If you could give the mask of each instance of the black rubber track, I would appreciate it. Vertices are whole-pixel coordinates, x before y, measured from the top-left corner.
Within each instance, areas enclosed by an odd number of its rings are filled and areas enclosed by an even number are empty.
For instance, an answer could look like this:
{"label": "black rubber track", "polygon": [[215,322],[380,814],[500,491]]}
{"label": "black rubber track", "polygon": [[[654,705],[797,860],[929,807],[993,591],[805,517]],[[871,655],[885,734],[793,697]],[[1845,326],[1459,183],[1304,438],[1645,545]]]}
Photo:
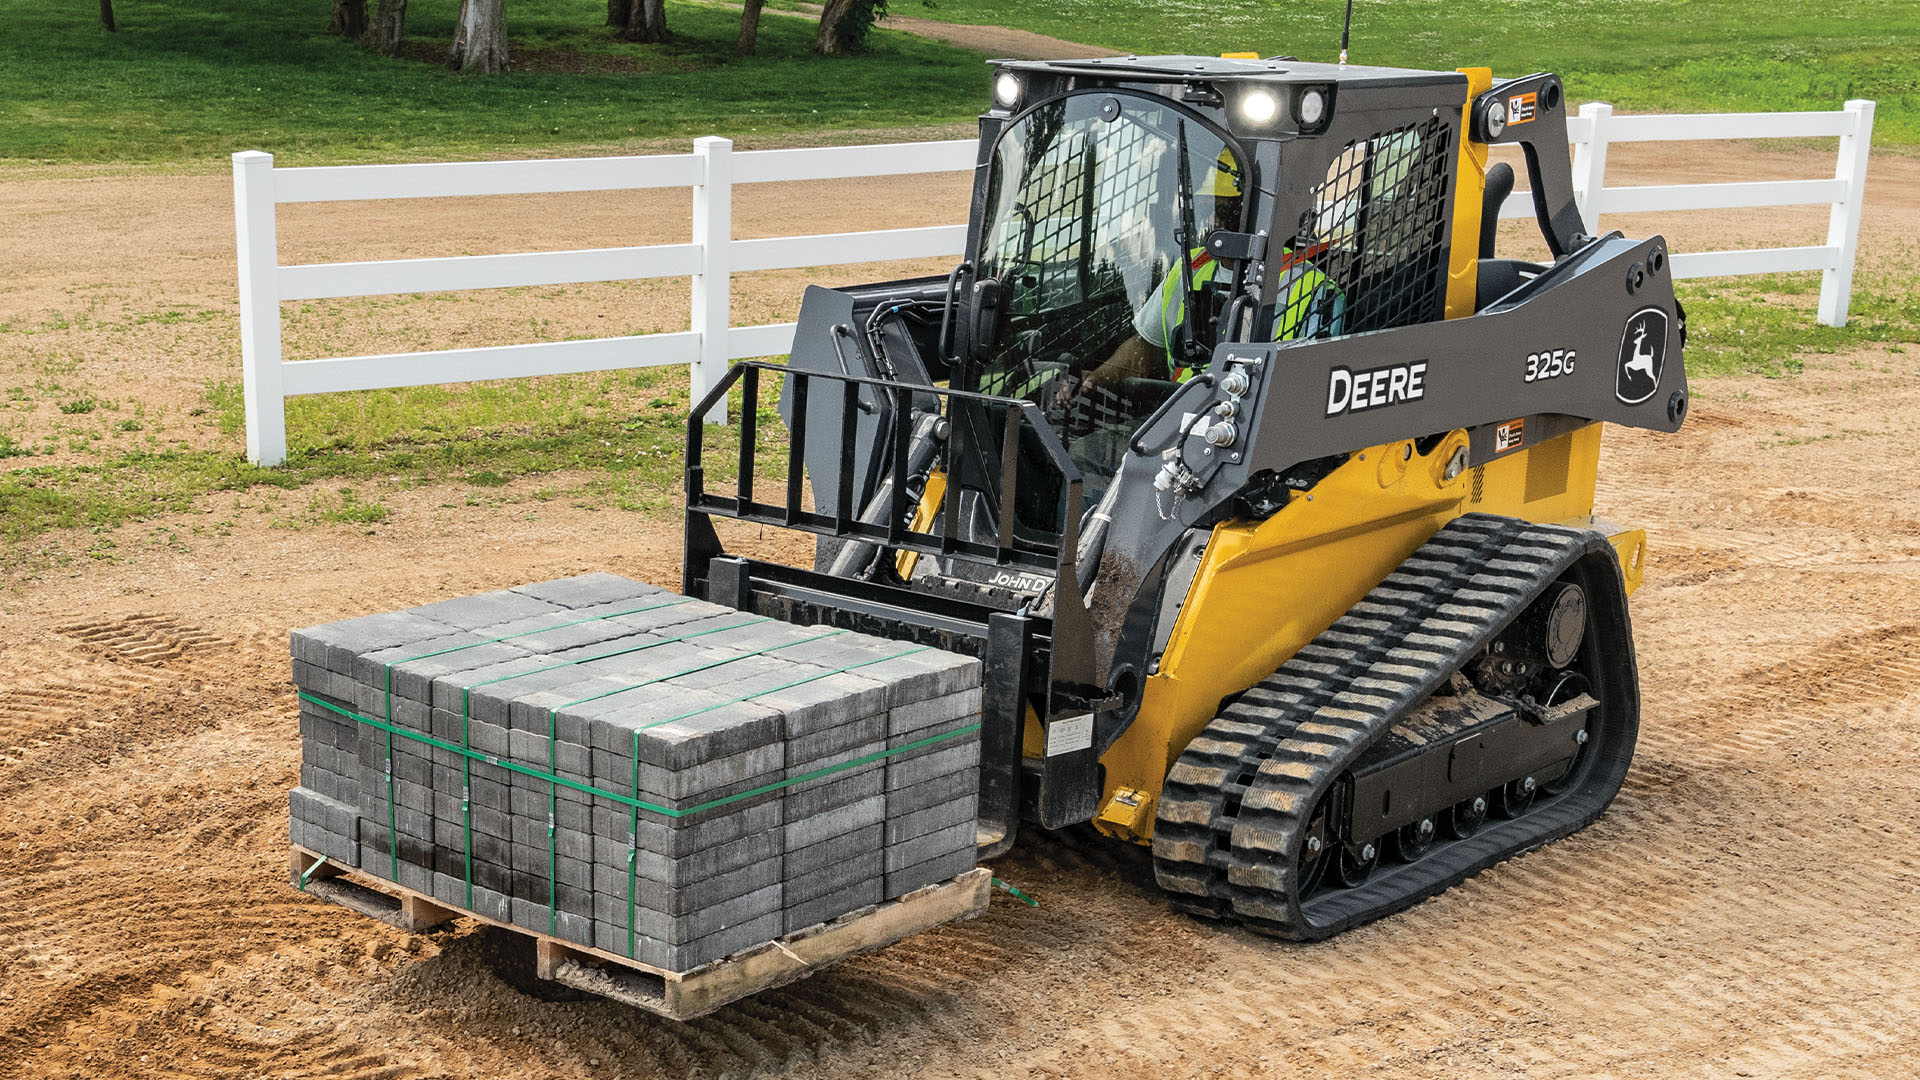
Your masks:
{"label": "black rubber track", "polygon": [[[1488,866],[1586,826],[1609,805],[1629,766],[1638,723],[1638,690],[1623,585],[1615,551],[1600,533],[1483,515],[1466,515],[1448,524],[1332,626],[1228,708],[1192,742],[1171,770],[1159,805],[1153,847],[1157,878],[1177,909],[1244,922],[1258,931],[1296,940],[1317,940],[1403,909]],[[1513,820],[1491,821],[1469,839],[1444,842],[1414,863],[1381,867],[1360,887],[1322,889],[1303,899],[1296,889],[1309,817],[1365,750],[1472,658],[1554,580],[1567,574],[1580,581],[1592,601],[1585,674],[1600,689],[1596,737],[1579,764],[1537,808]]]}

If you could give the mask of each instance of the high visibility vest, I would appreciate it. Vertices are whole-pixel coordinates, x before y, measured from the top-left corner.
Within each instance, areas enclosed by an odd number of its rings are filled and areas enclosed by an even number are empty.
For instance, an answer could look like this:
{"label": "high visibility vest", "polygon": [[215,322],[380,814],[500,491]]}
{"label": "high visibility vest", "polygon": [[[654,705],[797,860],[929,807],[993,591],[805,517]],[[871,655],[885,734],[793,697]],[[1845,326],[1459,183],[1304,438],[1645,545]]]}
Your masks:
{"label": "high visibility vest", "polygon": [[1016,372],[1011,370],[984,377],[977,387],[977,393],[1014,398],[1032,398],[1047,386],[1055,382],[1061,377],[1059,372],[1051,370],[1029,371],[1024,380],[1017,384],[1011,383]]}
{"label": "high visibility vest", "polygon": [[[1331,333],[1339,334],[1344,308],[1344,296],[1325,274],[1308,262],[1289,257],[1281,272],[1287,275],[1284,294],[1276,303],[1273,341],[1293,340],[1313,325],[1318,300],[1328,300],[1332,308]],[[1177,364],[1174,349],[1175,334],[1184,317],[1186,296],[1179,267],[1174,267],[1162,283],[1160,290],[1160,317],[1168,368],[1174,382],[1185,383],[1195,372]],[[1220,264],[1201,248],[1190,253],[1193,289],[1198,291],[1213,281]],[[1331,295],[1319,295],[1323,289],[1331,291]]]}
{"label": "high visibility vest", "polygon": [[[1175,344],[1177,333],[1184,320],[1188,290],[1180,266],[1175,265],[1162,281],[1159,292],[1160,328],[1169,373],[1174,382],[1183,383],[1192,377],[1192,371],[1178,364],[1175,354]],[[1189,252],[1192,291],[1203,291],[1218,274],[1221,265],[1203,248],[1195,248]]]}

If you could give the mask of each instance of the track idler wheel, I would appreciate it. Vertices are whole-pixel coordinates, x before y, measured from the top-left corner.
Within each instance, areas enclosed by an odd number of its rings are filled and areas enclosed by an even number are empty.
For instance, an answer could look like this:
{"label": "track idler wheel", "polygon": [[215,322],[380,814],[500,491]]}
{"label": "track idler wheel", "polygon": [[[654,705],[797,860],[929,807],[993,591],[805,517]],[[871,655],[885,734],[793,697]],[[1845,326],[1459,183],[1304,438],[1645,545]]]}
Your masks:
{"label": "track idler wheel", "polygon": [[1324,799],[1310,822],[1299,859],[1297,877],[1302,894],[1309,894],[1320,885],[1332,865],[1339,862],[1339,853],[1330,849],[1328,838],[1330,833],[1326,803]]}
{"label": "track idler wheel", "polygon": [[1366,842],[1355,845],[1343,845],[1329,868],[1329,874],[1337,885],[1349,888],[1361,885],[1369,878],[1379,863],[1379,849],[1376,842]]}
{"label": "track idler wheel", "polygon": [[[1576,733],[1575,739],[1577,748],[1566,768],[1559,776],[1543,785],[1548,796],[1556,795],[1578,784],[1590,753],[1597,721],[1590,718],[1588,727]],[[1564,674],[1548,694],[1544,703],[1550,707],[1584,693],[1590,693],[1589,685],[1584,676],[1570,672]]]}
{"label": "track idler wheel", "polygon": [[1527,776],[1515,780],[1488,793],[1493,814],[1501,818],[1510,819],[1519,817],[1529,809],[1539,791],[1538,779],[1532,776]]}
{"label": "track idler wheel", "polygon": [[1401,827],[1391,834],[1392,853],[1398,861],[1412,863],[1432,847],[1438,835],[1437,823],[1435,817],[1427,817]]}
{"label": "track idler wheel", "polygon": [[1452,839],[1465,839],[1475,834],[1486,820],[1489,812],[1489,802],[1485,796],[1476,796],[1454,805],[1445,815],[1445,833]]}

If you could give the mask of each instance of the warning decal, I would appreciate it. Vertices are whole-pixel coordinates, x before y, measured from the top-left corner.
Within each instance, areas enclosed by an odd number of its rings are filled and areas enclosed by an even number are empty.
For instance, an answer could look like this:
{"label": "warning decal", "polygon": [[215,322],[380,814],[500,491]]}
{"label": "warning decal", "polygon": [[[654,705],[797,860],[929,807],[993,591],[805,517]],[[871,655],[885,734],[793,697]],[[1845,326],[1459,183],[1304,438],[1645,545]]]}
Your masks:
{"label": "warning decal", "polygon": [[1509,126],[1530,123],[1536,119],[1537,109],[1537,95],[1534,91],[1510,96],[1507,100],[1507,121]]}
{"label": "warning decal", "polygon": [[1515,419],[1496,426],[1494,437],[1494,454],[1500,454],[1522,447],[1524,440],[1524,419]]}
{"label": "warning decal", "polygon": [[1060,719],[1047,724],[1045,752],[1048,757],[1091,748],[1094,734],[1094,718],[1090,712],[1079,716]]}

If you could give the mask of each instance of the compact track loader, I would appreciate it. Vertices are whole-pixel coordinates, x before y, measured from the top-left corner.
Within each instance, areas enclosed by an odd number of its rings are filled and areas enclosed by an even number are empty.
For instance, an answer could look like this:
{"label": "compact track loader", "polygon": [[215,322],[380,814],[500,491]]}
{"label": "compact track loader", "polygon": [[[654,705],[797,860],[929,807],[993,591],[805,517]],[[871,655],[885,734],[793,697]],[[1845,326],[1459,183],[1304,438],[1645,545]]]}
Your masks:
{"label": "compact track loader", "polygon": [[[965,258],[948,276],[806,292],[789,364],[739,363],[695,409],[688,445],[685,593],[798,622],[835,624],[980,656],[987,666],[978,846],[984,859],[1007,851],[1022,823],[1048,830],[1086,822],[1116,840],[1151,846],[1157,878],[1177,908],[1311,941],[1407,907],[1494,863],[1568,834],[1596,819],[1619,788],[1634,751],[1640,704],[1627,601],[1642,576],[1645,534],[1592,516],[1602,422],[1675,432],[1686,414],[1685,328],[1663,240],[1587,235],[1571,186],[1563,84],[1549,73],[1495,83],[1485,69],[1433,72],[1268,59],[1160,56],[997,64],[981,132]],[[1515,178],[1488,150],[1519,144],[1548,261],[1497,256],[1495,222]],[[794,568],[726,552],[715,516],[816,533],[814,565]],[[737,475],[709,489],[706,415],[731,399],[740,419]],[[762,405],[776,399],[788,438],[784,475],[755,458]]]}

